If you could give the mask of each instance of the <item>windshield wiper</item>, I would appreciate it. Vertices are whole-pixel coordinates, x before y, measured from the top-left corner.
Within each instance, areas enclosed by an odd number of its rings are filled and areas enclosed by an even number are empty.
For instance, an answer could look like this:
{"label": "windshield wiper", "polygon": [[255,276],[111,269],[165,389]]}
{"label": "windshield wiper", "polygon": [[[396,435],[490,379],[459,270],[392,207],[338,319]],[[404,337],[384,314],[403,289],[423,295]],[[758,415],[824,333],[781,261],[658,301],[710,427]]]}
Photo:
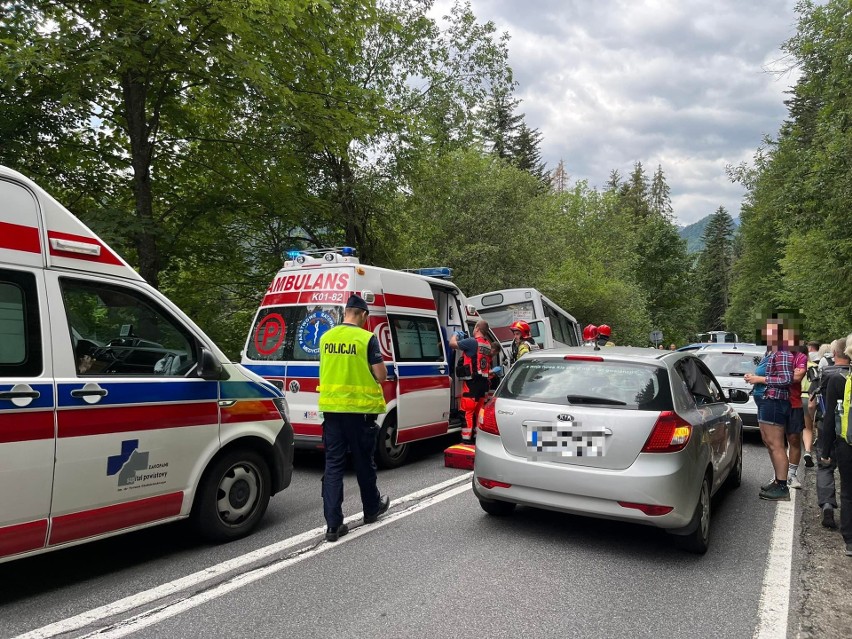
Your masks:
{"label": "windshield wiper", "polygon": [[623,406],[627,405],[627,402],[607,398],[579,395],[569,395],[565,398],[572,403],[593,404],[614,405]]}

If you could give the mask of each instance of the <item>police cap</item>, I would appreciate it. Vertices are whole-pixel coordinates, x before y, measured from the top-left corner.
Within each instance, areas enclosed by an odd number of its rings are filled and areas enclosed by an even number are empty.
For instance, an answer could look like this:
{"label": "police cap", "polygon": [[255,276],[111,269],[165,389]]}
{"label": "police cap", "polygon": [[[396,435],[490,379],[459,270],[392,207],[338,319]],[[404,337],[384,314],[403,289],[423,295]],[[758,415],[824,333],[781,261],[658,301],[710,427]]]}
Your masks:
{"label": "police cap", "polygon": [[361,310],[369,312],[368,306],[364,299],[356,294],[352,294],[349,298],[346,304],[346,308],[352,308]]}

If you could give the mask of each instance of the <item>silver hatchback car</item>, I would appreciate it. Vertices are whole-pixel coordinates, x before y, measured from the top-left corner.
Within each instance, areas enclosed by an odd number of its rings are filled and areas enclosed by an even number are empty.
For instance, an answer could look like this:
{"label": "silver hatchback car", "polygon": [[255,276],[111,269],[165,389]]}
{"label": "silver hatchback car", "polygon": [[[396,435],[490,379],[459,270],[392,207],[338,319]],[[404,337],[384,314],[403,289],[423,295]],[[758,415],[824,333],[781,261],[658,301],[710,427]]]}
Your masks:
{"label": "silver hatchback car", "polygon": [[711,497],[724,483],[739,487],[742,471],[742,421],[728,401],[745,403],[748,393],[733,389],[727,398],[710,370],[692,353],[613,347],[595,351],[585,347],[531,353],[516,363],[480,415],[476,446],[473,489],[483,509],[491,515],[508,515],[519,504],[596,517],[641,523],[667,529],[686,550],[704,554],[709,545]]}

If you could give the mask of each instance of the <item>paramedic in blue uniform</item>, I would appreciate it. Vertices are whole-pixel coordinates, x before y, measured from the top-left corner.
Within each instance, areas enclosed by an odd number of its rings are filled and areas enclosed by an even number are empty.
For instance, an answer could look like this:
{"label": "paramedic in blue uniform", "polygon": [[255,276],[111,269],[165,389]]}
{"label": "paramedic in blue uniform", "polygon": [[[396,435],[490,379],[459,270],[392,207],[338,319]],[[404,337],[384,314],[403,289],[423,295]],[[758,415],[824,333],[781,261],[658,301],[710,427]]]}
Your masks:
{"label": "paramedic in blue uniform", "polygon": [[346,303],[343,323],[328,330],[322,335],[320,343],[319,410],[323,412],[323,443],[325,450],[325,469],[322,485],[324,512],[327,525],[326,539],[333,542],[349,532],[348,526],[343,521],[343,482],[347,449],[351,452],[361,496],[365,523],[374,523],[389,507],[389,497],[381,496],[377,486],[376,467],[374,457],[378,431],[376,416],[386,411],[381,384],[388,376],[377,338],[365,328],[369,313],[368,305],[360,296],[352,295]]}

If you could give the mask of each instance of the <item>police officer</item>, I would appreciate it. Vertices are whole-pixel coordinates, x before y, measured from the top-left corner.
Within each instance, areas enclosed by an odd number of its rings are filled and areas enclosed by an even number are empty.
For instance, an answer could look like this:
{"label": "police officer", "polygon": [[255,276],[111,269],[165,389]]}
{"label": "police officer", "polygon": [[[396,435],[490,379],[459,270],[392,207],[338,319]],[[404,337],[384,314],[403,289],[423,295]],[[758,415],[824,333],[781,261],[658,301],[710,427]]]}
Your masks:
{"label": "police officer", "polygon": [[351,451],[361,495],[365,523],[374,523],[389,507],[389,496],[381,496],[377,486],[376,468],[374,457],[378,428],[376,416],[387,411],[380,384],[388,377],[376,336],[364,329],[370,311],[364,299],[357,295],[351,295],[346,304],[343,323],[327,331],[320,340],[319,409],[324,414],[323,441],[325,451],[325,470],[322,486],[324,513],[327,525],[326,540],[333,542],[349,532],[348,526],[343,521],[343,480],[347,447]]}

